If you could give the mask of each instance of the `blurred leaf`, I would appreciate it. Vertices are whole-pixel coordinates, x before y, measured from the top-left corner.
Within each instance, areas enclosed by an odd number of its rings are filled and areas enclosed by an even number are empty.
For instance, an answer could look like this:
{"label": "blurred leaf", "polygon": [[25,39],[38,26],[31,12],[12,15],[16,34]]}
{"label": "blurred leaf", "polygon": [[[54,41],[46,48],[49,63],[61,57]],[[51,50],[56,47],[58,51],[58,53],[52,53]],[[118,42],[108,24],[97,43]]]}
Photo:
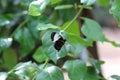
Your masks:
{"label": "blurred leaf", "polygon": [[33,56],[33,57],[37,62],[41,62],[45,61],[48,57],[46,55],[43,51],[43,47],[40,46],[36,51]]}
{"label": "blurred leaf", "polygon": [[62,36],[63,36],[64,39],[65,37],[65,36],[61,34],[62,33],[57,30],[50,30],[46,32],[42,37],[42,45],[44,49],[44,53],[52,60],[56,63],[57,60],[65,56],[66,56],[67,52],[66,46],[67,42],[65,42],[65,43],[62,47],[60,51],[59,49],[59,51],[54,48],[54,42],[52,42],[51,35],[53,32],[56,32]]}
{"label": "blurred leaf", "polygon": [[[39,39],[40,35],[39,36],[40,33],[36,28],[34,25],[28,25],[29,27],[29,31],[30,29],[31,35],[32,35],[34,39]],[[33,24],[35,23],[30,23]]]}
{"label": "blurred leaf", "polygon": [[111,76],[113,79],[120,80],[120,76],[116,75],[114,75]]}
{"label": "blurred leaf", "polygon": [[109,6],[110,2],[110,0],[97,0],[97,2],[100,6],[107,7]]}
{"label": "blurred leaf", "polygon": [[14,37],[16,41],[17,40],[20,44],[20,57],[23,58],[24,57],[34,48],[35,42],[31,33],[28,28],[22,28],[24,29],[19,29],[15,35]]}
{"label": "blurred leaf", "polygon": [[0,2],[3,8],[6,8],[7,6],[8,1],[6,0],[1,0]]}
{"label": "blurred leaf", "polygon": [[38,1],[34,1],[30,3],[29,8],[29,12],[28,13],[33,16],[37,16],[41,15],[44,11],[47,5],[49,4],[50,0],[36,0]]}
{"label": "blurred leaf", "polygon": [[[19,2],[22,7],[25,6],[29,6],[30,4],[33,0],[25,0],[21,1],[21,0]],[[15,4],[15,1],[17,2],[17,0],[14,1]]]}
{"label": "blurred leaf", "polygon": [[98,75],[93,67],[87,67],[87,72],[84,76],[84,79],[82,80],[92,80],[90,79],[95,80],[100,80]]}
{"label": "blurred leaf", "polygon": [[94,4],[96,0],[81,0],[81,3],[88,5],[90,5]]}
{"label": "blurred leaf", "polygon": [[59,29],[59,27],[52,24],[48,24],[40,23],[37,25],[37,30],[41,30],[40,31],[42,30],[53,29]]}
{"label": "blurred leaf", "polygon": [[101,65],[105,62],[103,61],[99,61],[91,58],[90,60],[91,62],[94,66],[97,73],[99,74],[101,70]]}
{"label": "blurred leaf", "polygon": [[22,62],[17,64],[13,69],[13,70],[17,70],[15,71],[22,69],[26,68],[24,67],[29,67],[30,66],[35,68],[36,67],[37,67],[36,63],[33,63],[30,61],[26,62]]}
{"label": "blurred leaf", "polygon": [[0,26],[3,26],[9,24],[10,22],[9,18],[8,18],[4,15],[0,15]]}
{"label": "blurred leaf", "polygon": [[50,4],[52,5],[60,3],[62,0],[50,0]]}
{"label": "blurred leaf", "polygon": [[[35,75],[35,74],[38,70],[38,66],[34,63],[33,64],[30,60],[29,62],[20,63],[15,66],[11,71],[8,72],[15,75],[21,80],[28,80],[32,79]],[[11,75],[11,77],[12,77],[12,76]]]}
{"label": "blurred leaf", "polygon": [[20,77],[15,74],[9,74],[6,80],[22,80],[19,78]]}
{"label": "blurred leaf", "polygon": [[60,16],[58,15],[58,11],[54,10],[49,17],[49,22],[53,24],[60,25],[62,23],[59,23]]}
{"label": "blurred leaf", "polygon": [[55,7],[55,11],[56,10],[68,9],[73,8],[73,5],[59,5]]}
{"label": "blurred leaf", "polygon": [[12,38],[0,38],[0,51],[11,46],[12,42]]}
{"label": "blurred leaf", "polygon": [[[63,68],[67,70],[69,78],[71,79],[69,80],[84,80],[83,77],[84,79],[84,75],[86,78],[85,74],[86,74],[87,69],[86,65],[83,61],[77,60],[69,60],[66,62],[65,63],[63,66]],[[91,77],[91,79],[92,79],[92,78]]]}
{"label": "blurred leaf", "polygon": [[38,71],[36,78],[36,80],[64,80],[63,72],[57,67],[55,66],[52,66],[48,67],[42,70]]}
{"label": "blurred leaf", "polygon": [[[71,8],[72,9],[67,9],[59,10],[58,15],[59,13],[60,19],[62,19],[64,23],[72,20],[76,14],[76,11],[75,10]],[[67,2],[71,2],[73,1],[69,1]]]}
{"label": "blurred leaf", "polygon": [[11,48],[6,48],[8,49],[4,50],[3,57],[4,63],[3,61],[3,66],[7,68],[8,69],[10,69],[14,67],[17,63],[17,57],[15,51]]}
{"label": "blurred leaf", "polygon": [[29,22],[28,23],[30,24],[27,24],[28,28],[29,28],[31,33],[35,39],[39,39],[40,37],[40,31],[37,30],[37,25],[40,23],[45,22],[43,23],[47,22],[47,20],[48,18],[43,14],[39,17],[30,16]]}
{"label": "blurred leaf", "polygon": [[113,1],[112,6],[109,12],[111,13],[109,14],[113,14],[114,17],[118,23],[118,26],[120,26],[120,15],[119,17],[120,11],[119,13],[120,9],[120,6],[119,8],[120,2],[120,0],[114,0],[114,3]]}
{"label": "blurred leaf", "polygon": [[85,21],[81,29],[83,34],[89,39],[93,40],[94,41],[103,41],[101,42],[106,41],[106,39],[102,31],[102,29],[99,24],[95,21],[87,18],[83,18],[84,22]]}
{"label": "blurred leaf", "polygon": [[6,80],[6,79],[8,76],[9,75],[5,72],[0,72],[0,80]]}

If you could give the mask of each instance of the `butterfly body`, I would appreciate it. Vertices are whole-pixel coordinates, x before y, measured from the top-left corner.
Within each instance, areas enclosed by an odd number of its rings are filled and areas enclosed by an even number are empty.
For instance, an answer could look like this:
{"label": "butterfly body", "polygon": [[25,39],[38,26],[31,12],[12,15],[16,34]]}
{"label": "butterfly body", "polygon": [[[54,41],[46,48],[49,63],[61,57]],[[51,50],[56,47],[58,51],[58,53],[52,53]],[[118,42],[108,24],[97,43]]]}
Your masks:
{"label": "butterfly body", "polygon": [[64,39],[63,38],[61,35],[55,32],[54,31],[51,35],[51,40],[52,40],[54,44],[54,48],[58,51],[61,50],[61,49],[64,44],[66,40]]}

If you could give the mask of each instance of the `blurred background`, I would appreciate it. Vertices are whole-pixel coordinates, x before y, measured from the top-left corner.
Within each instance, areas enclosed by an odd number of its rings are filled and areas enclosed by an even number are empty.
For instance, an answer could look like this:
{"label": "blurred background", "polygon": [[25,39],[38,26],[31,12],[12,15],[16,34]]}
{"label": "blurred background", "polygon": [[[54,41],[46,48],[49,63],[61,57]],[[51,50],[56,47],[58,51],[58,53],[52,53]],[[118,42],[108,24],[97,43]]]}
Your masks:
{"label": "blurred background", "polygon": [[[102,65],[102,70],[104,75],[107,79],[112,75],[116,75],[114,74],[120,75],[120,69],[119,71],[120,63],[120,48],[113,47],[111,44],[105,42],[101,43],[102,42],[97,42],[97,45],[100,59],[106,62],[105,63],[105,64]],[[96,20],[97,21],[100,23],[103,28],[102,28],[105,35],[108,39],[115,41],[118,43],[120,43],[120,28],[118,28],[117,23],[113,17],[113,16],[109,14],[109,6],[108,8],[104,8],[97,5],[94,6],[96,6],[93,12],[94,16],[94,17]]]}

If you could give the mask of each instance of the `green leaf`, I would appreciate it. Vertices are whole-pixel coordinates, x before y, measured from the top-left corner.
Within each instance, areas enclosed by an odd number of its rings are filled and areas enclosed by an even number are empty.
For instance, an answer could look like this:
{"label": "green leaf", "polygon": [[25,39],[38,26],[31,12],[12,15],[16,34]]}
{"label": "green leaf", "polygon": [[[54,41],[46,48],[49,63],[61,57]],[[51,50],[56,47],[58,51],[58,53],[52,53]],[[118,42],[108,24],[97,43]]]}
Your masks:
{"label": "green leaf", "polygon": [[83,39],[79,36],[71,33],[68,33],[68,41],[70,44],[70,51],[68,51],[74,55],[74,56],[78,56],[78,55],[82,50],[88,46],[92,46],[93,41],[87,40],[88,39]]}
{"label": "green leaf", "polygon": [[36,64],[31,62],[31,61],[28,62],[20,63],[15,66],[9,73],[16,75],[17,75],[20,80],[29,80],[33,78],[38,70],[39,70],[37,65]]}
{"label": "green leaf", "polygon": [[11,46],[12,42],[12,38],[0,38],[0,51],[2,51],[2,50],[7,48]]}
{"label": "green leaf", "polygon": [[89,39],[93,40],[94,41],[106,41],[106,39],[102,31],[102,29],[99,24],[95,21],[87,18],[83,18],[84,22],[85,21],[81,29],[83,34]]}
{"label": "green leaf", "polygon": [[94,4],[96,0],[81,0],[81,3],[84,3],[86,5],[90,5]]}
{"label": "green leaf", "polygon": [[5,72],[0,72],[0,80],[6,80],[8,76],[9,75]]}
{"label": "green leaf", "polygon": [[117,43],[106,38],[102,31],[102,29],[98,23],[93,20],[86,18],[81,18],[85,21],[81,29],[82,33],[88,38],[89,41],[90,39],[90,42],[95,41],[99,41],[103,42],[104,41],[109,43],[116,47],[119,47],[120,45],[120,44],[117,44]]}
{"label": "green leaf", "polygon": [[22,28],[24,29],[19,29],[15,35],[14,37],[16,41],[17,40],[20,44],[20,57],[22,58],[26,56],[34,47],[35,43],[35,41],[31,33],[28,28]]}
{"label": "green leaf", "polygon": [[59,16],[57,11],[55,10],[54,10],[49,17],[49,19],[48,19],[50,23],[56,24],[60,18],[60,16]]}
{"label": "green leaf", "polygon": [[78,43],[73,43],[68,46],[69,48],[69,53],[71,53],[71,55],[74,55],[72,56],[77,57],[84,48],[87,48],[83,45]]}
{"label": "green leaf", "polygon": [[116,75],[114,75],[111,76],[113,79],[120,80],[120,76]]}
{"label": "green leaf", "polygon": [[17,71],[18,70],[24,69],[25,67],[29,67],[30,66],[36,68],[37,68],[37,67],[36,63],[33,63],[30,61],[26,62],[21,62],[16,65],[16,66],[12,69]]}
{"label": "green leaf", "polygon": [[[78,21],[74,21],[74,23],[66,30],[68,37],[70,43],[80,43],[81,45],[88,46],[92,46],[92,41],[86,39],[82,39],[80,36],[80,34],[79,27],[77,26],[79,26],[77,22]],[[64,29],[69,23],[70,22],[66,22],[66,23],[62,25],[61,29]]]}
{"label": "green leaf", "polygon": [[73,8],[73,5],[59,5],[55,7],[55,11],[56,10],[68,9]]}
{"label": "green leaf", "polygon": [[[19,76],[16,75],[16,74],[9,74],[6,80],[22,80],[19,78]],[[22,79],[23,80],[23,79]]]}
{"label": "green leaf", "polygon": [[[85,80],[83,79],[86,73],[87,69],[86,65],[83,61],[77,60],[69,60],[66,62],[65,63],[63,66],[63,68],[67,70],[69,78],[71,79],[69,80]],[[91,79],[92,79],[92,78],[91,77]]]}
{"label": "green leaf", "polygon": [[[37,67],[41,70],[42,70],[45,64],[41,64]],[[55,65],[48,63],[46,63],[48,64],[44,67],[47,68]]]}
{"label": "green leaf", "polygon": [[[70,44],[70,52],[74,53],[74,57],[75,56],[80,53],[81,50],[82,52],[82,48],[83,49],[87,46],[91,46],[92,44],[91,42],[90,44],[88,40],[88,42],[81,38],[79,34],[80,34],[78,24],[76,20],[66,31],[68,36],[68,41]],[[66,27],[67,24],[68,26],[69,22],[67,22],[60,28],[63,29]]]}
{"label": "green leaf", "polygon": [[[68,21],[71,21],[74,17],[76,15],[76,11],[74,9],[70,8],[70,9],[59,10],[58,15],[59,13],[60,18],[62,19],[64,23]],[[75,1],[67,1],[67,3],[68,3],[75,4],[70,2],[74,2]],[[77,2],[75,2],[75,3],[76,3]]]}
{"label": "green leaf", "polygon": [[[66,56],[67,52],[67,51],[66,47],[67,43],[66,41],[65,43],[62,47],[60,51],[58,51],[54,48],[54,44],[51,39],[51,35],[53,32],[57,32],[59,34],[64,38],[65,36],[64,37],[61,33],[61,31],[55,30],[48,30],[42,37],[42,45],[44,49],[44,53],[53,61],[56,63],[58,59],[62,58],[62,57]],[[65,38],[65,39],[66,39],[67,38]]]}
{"label": "green leaf", "polygon": [[59,29],[59,27],[52,24],[48,24],[40,23],[37,25],[37,30],[41,30],[40,31],[42,30],[53,29]]}
{"label": "green leaf", "polygon": [[109,14],[113,14],[114,17],[118,23],[118,26],[120,26],[120,14],[119,16],[120,12],[120,0],[114,0],[114,3],[113,1],[112,6],[109,12],[111,13]]}
{"label": "green leaf", "polygon": [[82,80],[92,80],[90,79],[95,80],[100,80],[98,75],[93,67],[87,67],[87,71],[85,75],[84,74],[84,79]]}
{"label": "green leaf", "polygon": [[0,3],[1,1],[1,5],[5,10],[8,5],[6,4],[8,4],[6,0],[1,0]]}
{"label": "green leaf", "polygon": [[37,30],[36,27],[39,22],[36,21],[38,20],[34,20],[33,22],[33,19],[30,23],[28,22],[30,24],[26,25],[30,27],[28,27],[30,31],[34,38],[35,39],[39,39],[40,35],[39,37],[40,33],[41,32]]}
{"label": "green leaf", "polygon": [[116,47],[120,47],[120,44],[115,42],[116,41],[112,41],[108,39],[105,41],[109,43],[113,45],[112,46]]}
{"label": "green leaf", "polygon": [[52,5],[60,3],[62,0],[50,0],[50,4]]}
{"label": "green leaf", "polygon": [[97,2],[100,6],[107,7],[109,6],[110,2],[110,0],[97,0]]}
{"label": "green leaf", "polygon": [[34,59],[38,62],[42,62],[46,60],[47,58],[46,54],[43,52],[43,47],[40,46],[36,51],[33,56]]}
{"label": "green leaf", "polygon": [[71,34],[73,33],[68,33],[68,39],[70,43],[78,43],[84,46],[92,46],[92,41],[85,39],[81,38],[79,35]]}
{"label": "green leaf", "polygon": [[29,8],[29,12],[28,13],[33,16],[37,16],[41,15],[44,11],[47,5],[49,4],[50,0],[39,0],[31,2]]}
{"label": "green leaf", "polygon": [[67,52],[69,53],[73,53],[71,54],[75,57],[78,56],[78,55],[82,50],[88,46],[92,46],[92,42],[81,38],[80,36],[70,33],[66,33],[63,31],[63,33],[65,33],[64,35],[66,39],[66,40],[69,42],[65,44],[66,46]]}
{"label": "green leaf", "polygon": [[70,48],[69,51],[70,49],[69,53],[71,53],[75,56],[79,56],[78,55],[84,48],[86,48],[87,44],[88,43],[81,38],[79,37],[81,36],[77,36],[73,34],[68,33],[68,38],[69,46],[68,47]]}
{"label": "green leaf", "polygon": [[97,73],[99,74],[101,70],[101,64],[105,63],[103,61],[99,61],[91,58],[90,60],[91,62],[94,66]]}
{"label": "green leaf", "polygon": [[4,51],[3,55],[3,59],[4,61],[3,66],[7,68],[8,69],[10,69],[14,67],[17,63],[17,57],[15,52],[12,48],[8,48]]}
{"label": "green leaf", "polygon": [[0,26],[2,26],[6,25],[10,23],[10,21],[6,16],[0,15]]}
{"label": "green leaf", "polygon": [[48,67],[42,70],[38,71],[36,78],[36,80],[64,80],[63,72],[57,67],[55,66],[52,66]]}
{"label": "green leaf", "polygon": [[[71,33],[77,35],[78,37],[80,33],[79,28],[77,21],[74,21],[72,25],[70,25],[70,26],[66,31],[67,33]],[[65,23],[64,23],[61,28],[62,29],[63,29],[71,22],[69,21]]]}

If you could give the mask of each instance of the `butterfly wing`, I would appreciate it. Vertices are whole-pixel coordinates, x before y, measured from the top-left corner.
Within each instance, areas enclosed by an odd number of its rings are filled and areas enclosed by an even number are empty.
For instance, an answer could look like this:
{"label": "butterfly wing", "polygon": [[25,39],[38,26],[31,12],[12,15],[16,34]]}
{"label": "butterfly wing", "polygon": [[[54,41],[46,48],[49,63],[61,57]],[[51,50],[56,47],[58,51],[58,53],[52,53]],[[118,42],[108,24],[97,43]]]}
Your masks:
{"label": "butterfly wing", "polygon": [[54,31],[51,35],[51,40],[52,40],[54,44],[54,48],[58,51],[61,50],[61,49],[64,44],[66,40],[65,39],[64,40],[62,36],[55,32]]}

